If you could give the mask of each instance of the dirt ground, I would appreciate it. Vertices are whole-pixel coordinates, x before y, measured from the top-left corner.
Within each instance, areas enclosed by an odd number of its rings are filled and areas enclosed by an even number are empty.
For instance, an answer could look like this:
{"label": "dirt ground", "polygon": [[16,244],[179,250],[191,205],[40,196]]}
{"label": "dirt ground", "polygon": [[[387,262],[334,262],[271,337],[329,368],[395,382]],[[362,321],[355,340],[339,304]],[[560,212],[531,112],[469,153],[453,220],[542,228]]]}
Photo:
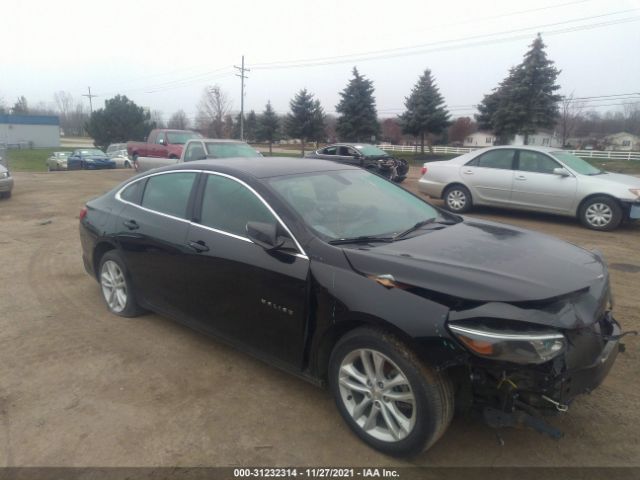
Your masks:
{"label": "dirt ground", "polygon": [[[109,189],[132,173],[124,171],[16,173],[13,198],[0,204],[0,466],[321,466],[394,466],[405,465],[458,466],[640,466],[640,398],[639,339],[626,337],[627,352],[619,356],[611,373],[599,390],[576,401],[567,415],[551,420],[566,436],[558,442],[529,430],[501,430],[504,446],[500,446],[495,432],[474,419],[456,418],[445,436],[429,451],[409,461],[382,456],[357,439],[340,418],[328,393],[160,316],[149,314],[137,319],[123,319],[107,313],[96,282],[85,273],[81,262],[77,215],[84,202]],[[583,247],[600,249],[610,264],[616,315],[626,329],[640,329],[640,252],[640,225],[626,226],[613,233],[597,233],[581,228],[575,220],[542,215],[483,209],[469,215],[518,225],[551,234]],[[415,190],[416,169],[406,185]]]}

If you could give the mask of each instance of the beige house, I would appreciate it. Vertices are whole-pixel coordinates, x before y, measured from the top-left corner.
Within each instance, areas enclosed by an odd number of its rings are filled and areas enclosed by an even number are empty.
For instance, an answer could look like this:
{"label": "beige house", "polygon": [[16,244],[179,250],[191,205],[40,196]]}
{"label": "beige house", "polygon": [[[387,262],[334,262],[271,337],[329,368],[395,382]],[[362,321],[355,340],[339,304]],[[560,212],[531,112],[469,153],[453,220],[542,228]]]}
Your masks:
{"label": "beige house", "polygon": [[621,132],[615,134],[609,135],[605,137],[605,149],[608,150],[627,151],[640,150],[640,137],[626,132]]}
{"label": "beige house", "polygon": [[479,131],[472,134],[465,138],[463,145],[465,147],[474,147],[476,148],[493,146],[496,139],[495,135],[491,132],[487,131]]}

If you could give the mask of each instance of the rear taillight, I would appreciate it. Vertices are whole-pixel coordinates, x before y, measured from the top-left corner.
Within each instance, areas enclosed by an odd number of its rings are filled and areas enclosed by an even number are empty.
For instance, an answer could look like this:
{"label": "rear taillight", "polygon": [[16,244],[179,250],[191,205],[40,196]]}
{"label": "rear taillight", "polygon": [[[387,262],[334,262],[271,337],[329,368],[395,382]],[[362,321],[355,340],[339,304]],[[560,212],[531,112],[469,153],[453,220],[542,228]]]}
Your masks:
{"label": "rear taillight", "polygon": [[427,167],[423,166],[421,169],[421,175],[425,175],[427,172]]}
{"label": "rear taillight", "polygon": [[85,218],[88,212],[88,210],[86,206],[84,206],[81,210],[79,216],[79,220],[81,220]]}

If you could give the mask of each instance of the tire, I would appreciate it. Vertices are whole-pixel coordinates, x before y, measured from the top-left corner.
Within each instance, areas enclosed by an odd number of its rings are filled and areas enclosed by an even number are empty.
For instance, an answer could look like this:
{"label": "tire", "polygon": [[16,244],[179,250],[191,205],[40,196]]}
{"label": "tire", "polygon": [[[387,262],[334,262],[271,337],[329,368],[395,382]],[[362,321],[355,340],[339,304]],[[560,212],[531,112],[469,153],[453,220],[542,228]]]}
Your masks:
{"label": "tire", "polygon": [[11,197],[12,192],[11,191],[8,191],[4,192],[0,192],[0,198],[2,198],[7,199]]}
{"label": "tire", "polygon": [[600,231],[610,231],[616,229],[620,224],[623,218],[623,211],[619,203],[611,197],[605,196],[595,196],[582,203],[579,210],[578,216],[582,224],[588,228]]}
{"label": "tire", "polygon": [[461,185],[453,185],[446,189],[443,195],[444,205],[447,210],[456,213],[465,213],[472,209],[472,197],[468,189]]}
{"label": "tire", "polygon": [[[397,456],[410,456],[426,450],[440,438],[447,428],[453,416],[454,406],[452,385],[449,379],[421,362],[411,350],[395,336],[384,331],[367,328],[359,328],[348,333],[338,341],[331,354],[328,371],[330,387],[340,414],[355,434],[372,447],[386,454]],[[371,375],[367,375],[362,358],[368,359]],[[393,378],[402,382],[398,386],[385,387]],[[375,364],[380,365],[380,373],[376,374]],[[396,400],[389,399],[390,395],[397,396]]]}
{"label": "tire", "polygon": [[[106,252],[100,260],[99,273],[98,278],[105,303],[110,312],[123,317],[136,317],[145,311],[137,303],[133,286],[129,275],[125,265],[119,253],[115,250],[111,250]],[[110,294],[115,290],[115,294]]]}

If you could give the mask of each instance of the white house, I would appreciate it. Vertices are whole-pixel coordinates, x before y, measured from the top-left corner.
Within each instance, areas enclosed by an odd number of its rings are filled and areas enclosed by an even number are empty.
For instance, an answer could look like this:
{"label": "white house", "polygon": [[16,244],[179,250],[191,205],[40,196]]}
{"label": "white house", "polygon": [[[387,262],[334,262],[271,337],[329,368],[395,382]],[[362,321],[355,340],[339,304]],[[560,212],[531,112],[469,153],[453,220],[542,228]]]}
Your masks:
{"label": "white house", "polygon": [[488,147],[493,145],[496,139],[495,135],[493,133],[486,131],[479,131],[472,134],[465,138],[463,145],[465,147],[473,147],[477,148],[484,147]]}
{"label": "white house", "polygon": [[[558,148],[562,148],[562,141],[555,132],[541,130],[528,135],[528,145],[535,146],[540,146]],[[510,145],[524,145],[524,135],[517,134],[510,143]]]}
{"label": "white house", "polygon": [[615,134],[609,135],[605,137],[606,150],[614,150],[625,151],[640,150],[640,137],[626,132],[621,132]]}
{"label": "white house", "polygon": [[31,148],[60,147],[60,136],[59,117],[55,116],[41,115],[6,115],[2,114],[0,117],[0,144],[4,144],[8,146],[18,146]]}

